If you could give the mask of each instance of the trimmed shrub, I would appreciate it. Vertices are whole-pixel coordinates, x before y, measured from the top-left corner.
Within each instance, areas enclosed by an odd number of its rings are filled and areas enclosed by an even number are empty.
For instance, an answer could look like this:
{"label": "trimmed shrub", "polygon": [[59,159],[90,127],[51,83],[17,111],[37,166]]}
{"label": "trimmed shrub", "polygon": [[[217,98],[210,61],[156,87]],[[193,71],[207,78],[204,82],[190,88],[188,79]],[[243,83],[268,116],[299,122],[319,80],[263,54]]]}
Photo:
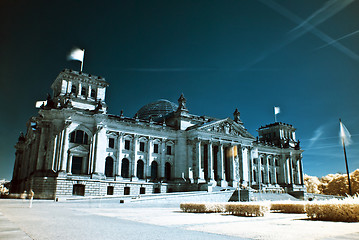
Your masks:
{"label": "trimmed shrub", "polygon": [[212,213],[225,212],[226,208],[225,205],[228,203],[181,203],[180,206],[181,210],[185,212],[196,213]]}
{"label": "trimmed shrub", "polygon": [[306,212],[305,205],[306,207],[306,202],[302,202],[284,201],[279,201],[277,202],[272,202],[271,205],[271,210],[276,212],[285,213],[304,213]]}
{"label": "trimmed shrub", "polygon": [[236,216],[253,216],[251,217],[263,216],[270,211],[270,204],[267,202],[239,202],[237,203],[231,203],[226,205],[226,212]]}
{"label": "trimmed shrub", "polygon": [[327,201],[314,201],[307,204],[306,207],[307,216],[311,219],[329,221],[355,222],[359,222],[359,196],[355,197],[349,197],[343,200],[332,199]]}

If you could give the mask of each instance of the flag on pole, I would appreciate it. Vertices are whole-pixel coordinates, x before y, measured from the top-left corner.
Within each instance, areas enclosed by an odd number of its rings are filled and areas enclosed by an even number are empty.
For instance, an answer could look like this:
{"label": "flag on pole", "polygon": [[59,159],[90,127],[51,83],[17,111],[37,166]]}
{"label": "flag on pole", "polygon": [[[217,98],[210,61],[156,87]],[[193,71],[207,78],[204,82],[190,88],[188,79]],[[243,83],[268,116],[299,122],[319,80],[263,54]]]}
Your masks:
{"label": "flag on pole", "polygon": [[279,114],[280,112],[280,107],[274,107],[274,112],[275,114]]}
{"label": "flag on pole", "polygon": [[345,145],[347,146],[351,144],[352,143],[351,136],[350,132],[348,130],[342,122],[340,120],[340,134],[339,132],[341,143],[344,142]]}
{"label": "flag on pole", "polygon": [[72,48],[72,50],[68,56],[68,60],[74,60],[81,61],[81,67],[80,71],[82,72],[83,68],[84,56],[85,49],[74,48],[73,50]]}
{"label": "flag on pole", "polygon": [[274,110],[274,114],[275,122],[277,122],[277,120],[276,115],[280,113],[280,107],[276,107],[275,105]]}
{"label": "flag on pole", "polygon": [[84,56],[84,50],[82,50],[78,48],[76,48],[72,49],[72,50],[68,56],[68,60],[75,60],[83,62]]}

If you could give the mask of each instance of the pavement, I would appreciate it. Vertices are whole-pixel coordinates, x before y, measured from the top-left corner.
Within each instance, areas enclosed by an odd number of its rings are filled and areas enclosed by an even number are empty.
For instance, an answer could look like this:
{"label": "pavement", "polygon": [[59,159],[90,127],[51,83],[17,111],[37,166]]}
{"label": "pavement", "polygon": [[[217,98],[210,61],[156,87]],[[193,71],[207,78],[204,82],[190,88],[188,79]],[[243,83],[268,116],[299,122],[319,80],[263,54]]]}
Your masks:
{"label": "pavement", "polygon": [[[205,196],[178,196],[166,198],[128,199],[124,203],[120,203],[119,199],[89,199],[82,201],[74,201],[58,202],[42,200],[35,200],[31,209],[28,200],[0,199],[0,239],[34,239],[38,240],[49,239],[127,239],[139,239],[143,240],[150,239],[169,239],[173,240],[186,239],[226,240],[239,239],[326,239],[330,240],[349,239],[359,240],[359,223],[328,222],[308,220],[305,214],[293,214],[271,213],[264,217],[239,217],[221,213],[211,214],[203,214],[185,213],[179,210],[179,203],[184,202],[202,201]],[[211,195],[206,197],[208,201],[220,201],[221,195]]]}

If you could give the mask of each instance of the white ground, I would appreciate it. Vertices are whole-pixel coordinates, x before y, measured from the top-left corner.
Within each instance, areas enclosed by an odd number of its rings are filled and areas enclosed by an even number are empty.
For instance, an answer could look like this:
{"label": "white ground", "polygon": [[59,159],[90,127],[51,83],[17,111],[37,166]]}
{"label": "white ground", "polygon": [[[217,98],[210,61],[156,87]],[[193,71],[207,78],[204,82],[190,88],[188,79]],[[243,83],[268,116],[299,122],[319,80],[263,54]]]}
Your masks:
{"label": "white ground", "polygon": [[252,239],[325,239],[359,239],[359,223],[331,222],[307,220],[306,214],[296,214],[270,213],[263,217],[239,217],[225,214],[215,213],[208,214],[190,213],[181,212],[179,208],[157,208],[112,208],[100,209],[96,208],[88,209],[80,209],[78,210],[92,214],[128,220],[162,226],[174,226],[188,230],[207,232]]}

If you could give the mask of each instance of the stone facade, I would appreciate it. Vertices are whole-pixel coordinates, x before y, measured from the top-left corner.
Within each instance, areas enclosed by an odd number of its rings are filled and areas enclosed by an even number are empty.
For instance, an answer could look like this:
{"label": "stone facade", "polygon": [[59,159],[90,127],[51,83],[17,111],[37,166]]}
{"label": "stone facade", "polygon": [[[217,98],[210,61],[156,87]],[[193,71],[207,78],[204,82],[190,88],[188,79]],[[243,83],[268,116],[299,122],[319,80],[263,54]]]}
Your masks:
{"label": "stone facade", "polygon": [[108,114],[105,99],[108,83],[101,77],[65,69],[61,72],[52,85],[53,97],[48,96],[47,101],[40,107],[39,114],[28,121],[26,134],[20,136],[16,146],[16,156],[12,184],[12,193],[33,189],[37,198],[55,198],[75,195],[88,196],[121,195],[133,195],[179,191],[210,190],[213,186],[251,188],[264,190],[287,191],[303,190],[302,151],[295,137],[295,128],[289,124],[275,123],[259,128],[257,140],[244,127],[237,109],[234,113],[234,118],[218,119],[211,117],[190,114],[186,106],[186,100],[182,94],[178,100],[178,105],[163,99],[146,105],[137,112],[134,117],[125,117],[122,112],[119,116]]}

